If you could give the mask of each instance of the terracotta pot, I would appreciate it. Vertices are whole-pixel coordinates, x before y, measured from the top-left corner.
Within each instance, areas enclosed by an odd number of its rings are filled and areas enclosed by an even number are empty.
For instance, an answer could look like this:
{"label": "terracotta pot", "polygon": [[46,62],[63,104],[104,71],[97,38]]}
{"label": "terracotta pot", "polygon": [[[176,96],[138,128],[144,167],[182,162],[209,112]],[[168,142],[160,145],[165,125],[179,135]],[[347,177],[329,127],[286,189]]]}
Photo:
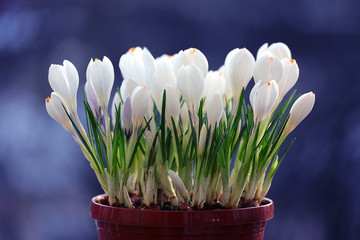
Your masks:
{"label": "terracotta pot", "polygon": [[200,211],[196,210],[184,211],[177,211],[129,209],[113,207],[107,205],[107,197],[104,195],[100,195],[93,198],[90,207],[90,216],[95,219],[99,239],[104,240],[127,239],[133,240],[144,239],[154,239],[158,240],[171,239],[196,239],[203,240],[228,239],[259,240],[263,239],[264,232],[266,221],[273,218],[274,208],[272,200],[268,199],[264,199],[263,204],[259,207],[219,210],[208,210]]}

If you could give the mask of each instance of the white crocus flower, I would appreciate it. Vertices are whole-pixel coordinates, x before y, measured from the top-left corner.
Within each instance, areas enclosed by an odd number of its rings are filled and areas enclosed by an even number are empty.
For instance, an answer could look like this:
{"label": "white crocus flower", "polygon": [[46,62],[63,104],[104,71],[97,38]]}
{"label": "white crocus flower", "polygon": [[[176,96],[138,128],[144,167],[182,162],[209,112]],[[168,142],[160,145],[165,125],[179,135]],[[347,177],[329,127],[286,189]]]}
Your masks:
{"label": "white crocus flower", "polygon": [[243,88],[246,88],[254,73],[255,60],[252,54],[245,48],[239,49],[238,48],[231,51],[227,56],[225,60],[225,74],[230,84],[235,101],[238,101],[240,97]]}
{"label": "white crocus flower", "polygon": [[135,88],[131,96],[131,100],[132,118],[132,123],[135,129],[138,129],[143,121],[144,117],[148,116],[149,108],[149,106],[151,99],[146,87],[138,86],[139,87]]}
{"label": "white crocus flower", "polygon": [[176,86],[176,77],[169,62],[159,59],[161,60],[156,60],[156,68],[157,70],[152,81],[150,86],[148,88],[150,94],[153,99],[158,110],[161,111],[162,107],[162,97],[163,91],[167,85],[174,86]]}
{"label": "white crocus flower", "polygon": [[190,48],[184,51],[181,50],[178,54],[175,55],[174,64],[174,71],[176,74],[178,70],[183,66],[191,65],[193,64],[197,66],[200,70],[203,76],[204,77],[205,77],[208,71],[208,62],[205,56],[200,50],[194,48]]}
{"label": "white crocus flower", "polygon": [[281,80],[278,82],[279,90],[279,97],[278,102],[280,102],[286,94],[296,83],[298,79],[299,75],[299,68],[295,60],[296,59],[284,59],[280,62],[282,62],[283,68],[283,72]]}
{"label": "white crocus flower", "polygon": [[263,83],[262,85],[263,81],[259,81],[253,88],[250,94],[250,102],[253,109],[254,115],[254,121],[256,125],[260,122],[264,122],[268,120],[271,116],[273,110],[277,101],[279,94],[279,90],[278,85],[275,80]]}
{"label": "white crocus flower", "polygon": [[114,95],[111,109],[111,113],[112,123],[113,127],[115,127],[116,121],[116,111],[120,111],[119,107],[121,102],[121,99],[119,93],[116,91]]}
{"label": "white crocus flower", "polygon": [[128,79],[124,79],[122,82],[120,89],[120,93],[123,100],[125,100],[129,95],[130,97],[132,93],[135,88],[139,86],[137,83],[132,80]]}
{"label": "white crocus flower", "polygon": [[300,122],[302,122],[311,111],[314,105],[315,101],[315,94],[312,92],[308,92],[308,93],[301,95],[294,103],[290,110],[289,114],[289,118],[286,124],[283,134],[283,136],[287,136],[290,132],[294,130]]}
{"label": "white crocus flower", "polygon": [[65,130],[72,134],[74,137],[75,133],[72,124],[65,110],[68,111],[65,104],[64,104],[62,99],[61,98],[57,93],[53,92],[52,92],[50,97],[48,97],[45,101],[46,109],[49,115],[61,125],[63,126]]}
{"label": "white crocus flower", "polygon": [[278,83],[281,79],[283,71],[283,67],[281,62],[278,58],[274,57],[270,57],[265,55],[256,61],[254,71],[254,77],[255,83],[259,82],[261,80],[265,82],[270,82],[268,81],[274,80]]}
{"label": "white crocus flower", "polygon": [[94,90],[89,82],[86,82],[85,85],[85,91],[87,100],[93,113],[96,118],[97,120],[99,116],[99,106],[100,106]]}
{"label": "white crocus flower", "polygon": [[224,75],[222,72],[218,71],[209,71],[206,76],[204,80],[204,87],[202,95],[202,97],[205,97],[206,99],[205,106],[211,96],[215,93],[218,92],[221,94],[223,94],[225,90],[225,80]]}
{"label": "white crocus flower", "polygon": [[173,118],[174,121],[177,126],[179,118],[180,112],[180,105],[179,96],[175,87],[167,84],[164,90],[166,91],[166,101],[165,118],[171,130],[172,128],[172,122],[171,118]]}
{"label": "white crocus flower", "polygon": [[214,93],[209,100],[208,105],[207,111],[207,115],[209,126],[210,127],[211,126],[213,130],[214,128],[216,123],[219,123],[220,119],[222,118],[224,106],[223,107],[223,103],[222,96],[218,93]]}
{"label": "white crocus flower", "polygon": [[70,111],[73,116],[77,115],[77,101],[76,96],[78,88],[79,82],[79,76],[77,71],[74,65],[70,61],[64,60],[62,65],[52,64],[49,69],[48,79],[50,85],[54,92],[58,94],[63,100],[63,102],[67,107]]}
{"label": "white crocus flower", "polygon": [[124,103],[121,108],[121,117],[122,125],[127,135],[129,135],[131,134],[133,130],[132,115],[131,96],[128,96],[124,102]]}
{"label": "white crocus flower", "polygon": [[145,48],[135,47],[137,48],[130,48],[127,53],[122,55],[119,62],[119,66],[124,79],[130,79],[134,81],[141,86],[148,86],[154,75],[155,71],[155,60],[149,51]]}
{"label": "white crocus flower", "polygon": [[111,62],[108,58],[104,56],[103,60],[95,59],[95,62],[92,58],[90,61],[87,69],[86,76],[87,80],[92,86],[98,101],[101,107],[103,112],[106,114],[110,97],[110,96],[114,81],[114,70],[113,66]]}
{"label": "white crocus flower", "polygon": [[279,43],[275,43],[271,44],[268,48],[268,43],[263,44],[259,49],[257,53],[257,59],[265,55],[269,57],[272,56],[272,57],[276,57],[281,60],[286,59],[284,58],[291,59],[291,52],[287,45],[281,42],[277,42]]}
{"label": "white crocus flower", "polygon": [[196,65],[188,65],[186,66],[182,66],[177,73],[177,85],[179,89],[181,94],[184,98],[188,108],[194,118],[198,110],[199,105],[203,90],[204,86],[204,79],[203,75],[200,70]]}

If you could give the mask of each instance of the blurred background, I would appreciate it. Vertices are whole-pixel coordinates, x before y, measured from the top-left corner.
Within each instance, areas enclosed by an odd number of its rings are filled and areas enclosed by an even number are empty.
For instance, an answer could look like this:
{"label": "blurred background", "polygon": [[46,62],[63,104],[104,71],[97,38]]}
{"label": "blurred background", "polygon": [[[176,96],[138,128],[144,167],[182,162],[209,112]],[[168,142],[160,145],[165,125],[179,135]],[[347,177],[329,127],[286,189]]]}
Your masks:
{"label": "blurred background", "polygon": [[[360,81],[359,60],[360,46],[360,5],[356,0],[328,1],[315,0],[279,1],[276,5],[269,1],[223,1],[205,0],[197,1],[135,0],[131,1],[49,0],[0,0],[0,221],[0,239],[8,240],[27,239],[97,239],[95,225],[88,212],[91,197],[103,193],[88,163],[71,137],[63,128],[47,115],[43,100],[52,92],[47,79],[50,63],[61,64],[65,58],[74,63],[80,73],[80,86],[85,83],[85,71],[90,58],[108,56],[113,62],[115,69],[115,86],[119,87],[122,79],[118,66],[119,57],[132,46],[146,46],[155,57],[165,53],[171,54],[190,47],[198,47],[207,57],[211,69],[217,69],[223,64],[226,54],[236,47],[246,47],[255,55],[258,48],[265,42],[271,43],[281,41],[288,45],[300,68],[300,77],[295,87],[301,93],[312,91],[316,93],[316,102],[312,114],[292,133],[297,139],[277,173],[268,196],[275,201],[275,218],[267,223],[265,240],[309,239],[326,240],[339,239],[360,240],[360,103],[359,99]],[[83,106],[79,105],[79,111],[84,121]],[[83,97],[79,94],[79,103]]]}

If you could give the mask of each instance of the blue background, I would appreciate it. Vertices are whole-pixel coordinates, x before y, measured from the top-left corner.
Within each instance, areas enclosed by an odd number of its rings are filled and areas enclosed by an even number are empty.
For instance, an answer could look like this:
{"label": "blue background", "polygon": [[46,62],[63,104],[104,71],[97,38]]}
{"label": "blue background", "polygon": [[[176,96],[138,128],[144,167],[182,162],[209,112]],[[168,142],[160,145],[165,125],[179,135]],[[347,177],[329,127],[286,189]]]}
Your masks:
{"label": "blue background", "polygon": [[[267,240],[328,239],[360,239],[360,118],[360,103],[359,99],[360,81],[359,61],[360,25],[359,3],[354,0],[330,1],[310,0],[290,1],[213,1],[139,1],[91,1],[85,0],[69,1],[31,0],[8,1],[0,0],[0,239],[97,239],[94,221],[87,215],[91,197],[102,192],[93,173],[78,147],[67,132],[47,115],[43,101],[51,92],[47,77],[50,63],[61,63],[65,59],[72,61],[79,71],[81,87],[85,82],[85,71],[90,58],[108,56],[113,62],[115,69],[115,86],[120,86],[121,76],[118,66],[119,57],[132,46],[146,46],[155,57],[165,53],[171,54],[190,47],[199,48],[208,58],[210,69],[216,69],[223,64],[226,54],[235,47],[246,47],[254,54],[264,42],[285,42],[290,48],[300,67],[300,77],[295,87],[301,93],[312,91],[316,93],[316,102],[312,114],[292,133],[297,139],[275,177],[268,196],[275,201],[275,218],[268,222],[265,236]],[[79,111],[83,120],[83,107],[79,106]],[[79,93],[79,103],[82,97]]]}

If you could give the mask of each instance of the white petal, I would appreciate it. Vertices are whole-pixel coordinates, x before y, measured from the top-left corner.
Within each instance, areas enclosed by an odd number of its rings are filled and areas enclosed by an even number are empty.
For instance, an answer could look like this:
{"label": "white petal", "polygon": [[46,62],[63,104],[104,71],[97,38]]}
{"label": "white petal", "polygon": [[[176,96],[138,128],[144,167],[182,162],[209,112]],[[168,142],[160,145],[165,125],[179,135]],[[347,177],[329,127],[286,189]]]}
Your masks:
{"label": "white petal", "polygon": [[279,43],[274,43],[269,46],[268,50],[272,53],[273,53],[275,57],[279,58],[281,60],[285,58],[290,59],[291,59],[291,52],[287,45],[281,42],[277,42]]}
{"label": "white petal", "polygon": [[283,59],[282,62],[283,68],[283,72],[282,77],[278,84],[279,85],[280,95],[280,101],[285,95],[296,83],[298,79],[299,75],[299,69],[297,64],[295,60],[294,59],[288,60],[290,59]]}
{"label": "white petal", "polygon": [[110,96],[114,81],[114,70],[111,61],[107,57],[103,57],[103,61],[98,60],[98,59],[93,62],[91,61],[89,65],[88,64],[87,75],[88,79],[94,90],[100,105],[106,112]]}
{"label": "white petal", "polygon": [[163,60],[157,60],[156,63],[156,69],[157,69],[154,77],[152,80],[151,85],[148,86],[149,92],[153,99],[155,103],[158,110],[161,110],[162,104],[162,94],[165,87],[167,85],[175,86],[176,84],[176,78],[174,73],[173,73],[171,65],[167,62]]}
{"label": "white petal", "polygon": [[129,79],[124,79],[121,85],[120,90],[121,96],[124,101],[129,95],[130,97],[134,89],[138,86],[140,86],[137,83]]}
{"label": "white petal", "polygon": [[149,103],[151,100],[149,95],[148,92],[145,87],[139,86],[135,88],[131,96],[132,119],[133,124],[135,128],[139,127],[143,119],[146,115],[148,111],[149,107]]}
{"label": "white petal", "polygon": [[225,80],[224,75],[222,72],[218,71],[209,71],[206,76],[204,80],[204,89],[202,95],[202,97],[206,97],[207,99],[207,101],[210,97],[212,95],[217,92],[218,92],[221,94],[223,94],[225,90]]}
{"label": "white petal", "polygon": [[50,85],[54,92],[55,92],[62,98],[65,105],[70,109],[72,113],[76,113],[77,108],[77,104],[76,97],[79,81],[78,74],[76,68],[68,61],[66,60],[63,62],[65,66],[52,64],[49,69],[49,81]]}
{"label": "white petal", "polygon": [[[64,127],[64,129],[71,133],[74,133],[73,127],[71,122],[67,115],[63,106],[63,101],[60,96],[56,93],[52,91],[50,99],[49,97],[45,102],[46,108],[46,109],[49,115],[60,124]],[[64,104],[65,108],[67,107]]]}
{"label": "white petal", "polygon": [[181,93],[184,98],[187,105],[191,112],[194,113],[196,112],[201,98],[204,85],[204,79],[202,74],[200,70],[197,66],[193,65],[187,65],[189,66],[184,66],[180,68],[177,74],[177,85]]}
{"label": "white petal", "polygon": [[98,118],[99,114],[99,106],[100,106],[98,102],[97,97],[94,90],[92,86],[89,82],[86,82],[85,87],[85,91],[87,99],[88,102],[95,117]]}
{"label": "white petal", "polygon": [[133,129],[132,118],[132,111],[131,102],[131,98],[132,97],[128,96],[125,101],[123,105],[122,104],[121,112],[121,116],[122,124],[127,133],[131,133]]}
{"label": "white petal", "polygon": [[258,49],[256,59],[259,59],[267,50],[268,52],[268,43],[265,43]]}
{"label": "white petal", "polygon": [[213,94],[208,103],[207,114],[209,126],[212,126],[213,130],[217,122],[218,124],[222,116],[224,106],[223,105],[223,101],[221,95],[218,93],[214,93],[216,94]]}
{"label": "white petal", "polygon": [[298,124],[303,121],[306,117],[311,111],[314,105],[315,101],[315,95],[313,92],[309,92],[305,94],[304,94],[297,99],[290,110],[290,116],[284,131],[285,134],[287,134],[297,127]]}
{"label": "white petal", "polygon": [[255,94],[255,96],[252,96],[253,100],[253,104],[254,116],[255,122],[262,122],[270,117],[274,108],[275,104],[276,104],[279,93],[278,85],[277,85],[276,81],[273,80],[263,85],[260,85]]}
{"label": "white petal", "polygon": [[194,48],[190,48],[184,51],[180,51],[175,57],[174,65],[174,69],[175,73],[183,66],[191,65],[193,64],[197,66],[201,71],[201,72],[204,78],[205,77],[208,71],[208,62],[205,56],[200,50]]}
{"label": "white petal", "polygon": [[283,68],[281,62],[278,58],[274,57],[263,56],[255,62],[254,77],[255,83],[256,83],[261,80],[268,82],[272,80],[279,82],[282,76]]}
{"label": "white petal", "polygon": [[180,113],[180,104],[179,97],[177,91],[175,87],[170,85],[167,85],[164,90],[166,90],[166,105],[165,114],[166,120],[171,127],[172,125],[171,117],[172,119],[173,117],[175,124],[178,124],[178,121]]}
{"label": "white petal", "polygon": [[233,94],[236,99],[240,97],[241,92],[244,87],[245,89],[253,75],[254,71],[255,60],[251,53],[246,49],[242,48],[233,55],[227,67],[228,75],[230,81]]}

